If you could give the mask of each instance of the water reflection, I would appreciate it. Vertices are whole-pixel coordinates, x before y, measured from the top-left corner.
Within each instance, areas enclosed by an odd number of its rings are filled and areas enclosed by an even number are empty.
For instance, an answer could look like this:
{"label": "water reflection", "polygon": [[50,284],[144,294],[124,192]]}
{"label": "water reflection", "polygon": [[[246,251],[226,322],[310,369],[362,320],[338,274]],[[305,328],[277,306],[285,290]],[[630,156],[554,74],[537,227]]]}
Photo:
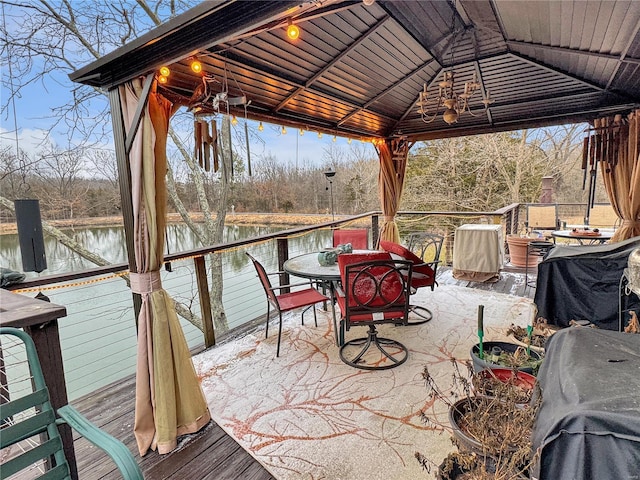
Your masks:
{"label": "water reflection", "polygon": [[[123,227],[111,226],[109,227],[91,227],[66,230],[65,233],[89,250],[101,256],[111,263],[123,263],[127,261],[126,245]],[[46,235],[44,240],[48,268],[39,275],[47,275],[77,271],[96,267],[93,263],[83,258],[78,254],[52,237]],[[202,247],[196,236],[185,224],[172,224],[167,226],[165,253],[169,252],[173,254]],[[324,230],[289,239],[290,255],[319,250],[330,245],[330,231]],[[17,234],[0,236],[0,266],[22,272],[21,257]],[[260,236],[285,229],[290,227],[260,226],[245,226],[231,225],[225,227],[223,235],[224,243]],[[224,271],[238,272],[249,264],[243,249],[223,252]],[[277,253],[275,241],[249,248],[261,259],[274,259]],[[25,272],[28,278],[39,276],[34,272]],[[266,260],[267,265],[272,263]]]}

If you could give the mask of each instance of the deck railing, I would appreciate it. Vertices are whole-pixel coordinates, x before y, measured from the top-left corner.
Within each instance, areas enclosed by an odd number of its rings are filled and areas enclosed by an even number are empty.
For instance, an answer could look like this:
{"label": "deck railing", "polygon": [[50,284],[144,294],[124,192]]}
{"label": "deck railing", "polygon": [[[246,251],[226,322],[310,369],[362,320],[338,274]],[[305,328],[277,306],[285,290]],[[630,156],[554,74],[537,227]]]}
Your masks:
{"label": "deck railing", "polygon": [[[311,234],[316,250],[330,245],[332,228],[348,225],[366,226],[371,229],[373,246],[377,244],[377,234],[381,220],[381,212],[368,212],[363,214],[317,225],[293,228],[255,237],[167,255],[164,260],[171,263],[170,271],[165,269],[161,273],[164,287],[177,302],[184,332],[190,347],[195,350],[205,348],[263,322],[266,311],[266,302],[253,269],[243,252],[248,251],[262,260],[270,271],[279,270],[288,258],[308,251]],[[13,286],[12,290],[32,295],[40,291],[50,297],[52,302],[67,307],[68,316],[60,320],[60,337],[69,398],[74,399],[134,373],[135,369],[136,336],[135,315],[131,293],[127,283],[128,264],[122,263],[76,272],[38,277]],[[408,211],[398,212],[397,221],[402,233],[419,230],[437,231],[445,235],[447,239],[442,262],[450,265],[453,254],[453,231],[462,223],[485,223],[502,224],[504,234],[517,231],[519,204],[513,204],[493,212],[426,212]],[[223,325],[213,323],[209,295],[208,269],[211,255],[223,255],[223,303],[228,321]],[[288,282],[285,275],[280,282]]]}

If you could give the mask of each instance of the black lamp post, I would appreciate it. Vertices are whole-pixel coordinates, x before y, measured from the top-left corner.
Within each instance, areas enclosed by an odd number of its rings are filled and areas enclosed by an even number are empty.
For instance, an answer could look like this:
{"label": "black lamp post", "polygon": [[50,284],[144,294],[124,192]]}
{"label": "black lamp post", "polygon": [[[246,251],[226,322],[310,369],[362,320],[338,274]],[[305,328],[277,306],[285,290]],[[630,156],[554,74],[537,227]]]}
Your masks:
{"label": "black lamp post", "polygon": [[325,189],[330,190],[331,206],[332,221],[335,221],[334,210],[333,190],[332,189],[332,178],[335,176],[336,172],[332,169],[334,168],[329,168],[329,170],[325,171],[324,174],[327,179],[329,183],[329,187]]}

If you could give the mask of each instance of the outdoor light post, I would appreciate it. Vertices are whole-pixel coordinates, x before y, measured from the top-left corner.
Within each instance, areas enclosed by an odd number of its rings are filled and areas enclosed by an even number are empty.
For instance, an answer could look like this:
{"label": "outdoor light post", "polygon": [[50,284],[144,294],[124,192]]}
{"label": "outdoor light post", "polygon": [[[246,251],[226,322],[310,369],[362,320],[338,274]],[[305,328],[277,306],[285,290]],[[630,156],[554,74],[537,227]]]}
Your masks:
{"label": "outdoor light post", "polygon": [[329,168],[329,170],[325,171],[324,174],[327,179],[329,183],[329,187],[326,187],[327,190],[330,190],[331,206],[332,221],[335,221],[334,210],[333,190],[332,189],[332,178],[335,176],[336,172],[332,169],[334,168]]}

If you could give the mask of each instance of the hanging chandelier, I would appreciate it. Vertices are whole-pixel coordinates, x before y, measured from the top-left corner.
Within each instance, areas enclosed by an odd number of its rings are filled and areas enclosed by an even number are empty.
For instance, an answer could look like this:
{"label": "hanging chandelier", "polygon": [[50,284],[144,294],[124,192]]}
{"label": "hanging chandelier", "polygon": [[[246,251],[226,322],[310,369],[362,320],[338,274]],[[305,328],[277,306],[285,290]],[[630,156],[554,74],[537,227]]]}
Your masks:
{"label": "hanging chandelier", "polygon": [[[444,72],[444,78],[438,85],[438,90],[437,94],[432,94],[424,83],[423,90],[419,92],[419,98],[417,104],[422,121],[429,124],[435,120],[441,108],[444,107],[442,115],[443,120],[448,124],[452,124],[457,122],[460,115],[466,111],[472,116],[475,116],[469,107],[469,101],[481,86],[477,79],[475,72],[472,80],[465,82],[463,91],[460,93],[456,93],[455,77],[455,73],[453,69]],[[494,100],[490,98],[490,94],[487,90],[486,98],[482,102],[486,109]]]}
{"label": "hanging chandelier", "polygon": [[[419,113],[423,122],[430,123],[436,119],[441,107],[445,107],[441,117],[449,125],[457,122],[460,115],[467,111],[471,116],[475,116],[469,106],[469,101],[477,91],[481,89],[481,85],[478,80],[477,72],[474,72],[472,80],[464,83],[464,89],[460,92],[456,91],[455,78],[456,74],[453,68],[455,64],[454,55],[458,33],[455,23],[457,3],[453,1],[451,32],[453,38],[451,43],[449,69],[443,71],[443,80],[439,82],[437,94],[430,92],[425,83],[419,94],[417,105]],[[493,102],[487,89],[486,96],[482,101],[486,109]]]}

